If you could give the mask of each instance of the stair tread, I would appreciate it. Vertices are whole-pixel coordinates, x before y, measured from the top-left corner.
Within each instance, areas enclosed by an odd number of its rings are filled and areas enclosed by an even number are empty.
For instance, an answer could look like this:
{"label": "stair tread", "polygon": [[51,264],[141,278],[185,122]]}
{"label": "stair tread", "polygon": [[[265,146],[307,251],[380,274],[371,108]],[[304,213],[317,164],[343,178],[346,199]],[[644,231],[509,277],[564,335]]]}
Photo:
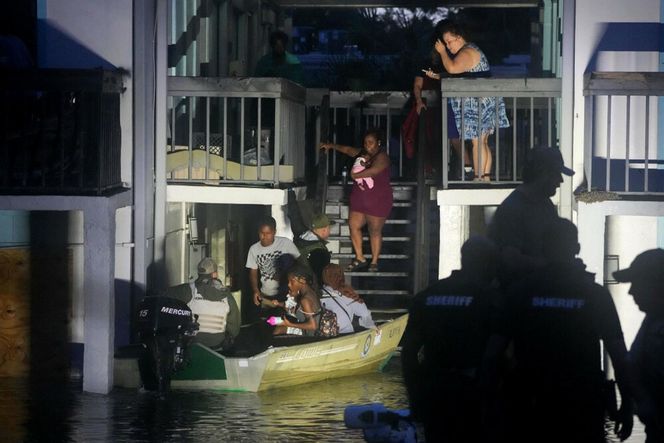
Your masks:
{"label": "stair tread", "polygon": [[401,272],[379,271],[360,271],[356,272],[350,271],[345,271],[345,276],[368,277],[405,277],[409,276],[409,272]]}
{"label": "stair tread", "polygon": [[365,289],[355,289],[356,293],[363,295],[410,295],[410,292],[406,290],[387,290]]}
{"label": "stair tread", "polygon": [[370,310],[372,314],[403,314],[408,313],[408,309],[402,308],[396,308],[392,309],[384,308],[374,308]]}
{"label": "stair tread", "polygon": [[[407,254],[381,254],[379,259],[408,259],[411,257]],[[332,253],[332,258],[347,258],[351,259],[355,257],[355,254],[351,253]],[[364,257],[369,259],[373,256],[370,254],[365,254]]]}
{"label": "stair tread", "polygon": [[[414,221],[407,219],[387,219],[384,224],[409,224],[414,223]],[[332,220],[339,224],[345,224],[347,220],[342,218],[330,218],[330,220]]]}
{"label": "stair tread", "polygon": [[[382,241],[408,241],[412,240],[412,237],[408,236],[384,236]],[[350,237],[348,236],[331,236],[330,235],[329,240],[335,240],[346,241],[350,242]],[[368,236],[363,236],[364,241],[368,240]]]}

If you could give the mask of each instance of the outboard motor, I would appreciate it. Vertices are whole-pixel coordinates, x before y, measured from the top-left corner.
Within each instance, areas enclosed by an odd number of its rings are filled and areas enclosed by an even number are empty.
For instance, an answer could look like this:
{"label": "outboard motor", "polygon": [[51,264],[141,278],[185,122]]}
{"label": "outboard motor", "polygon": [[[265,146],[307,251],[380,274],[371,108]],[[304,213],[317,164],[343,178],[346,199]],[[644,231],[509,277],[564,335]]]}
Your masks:
{"label": "outboard motor", "polygon": [[137,328],[138,338],[143,347],[143,351],[139,359],[139,372],[145,390],[164,392],[169,389],[172,374],[183,368],[187,363],[187,351],[192,339],[197,333],[199,325],[191,310],[186,303],[177,299],[163,296],[150,296],[143,299],[138,307]]}

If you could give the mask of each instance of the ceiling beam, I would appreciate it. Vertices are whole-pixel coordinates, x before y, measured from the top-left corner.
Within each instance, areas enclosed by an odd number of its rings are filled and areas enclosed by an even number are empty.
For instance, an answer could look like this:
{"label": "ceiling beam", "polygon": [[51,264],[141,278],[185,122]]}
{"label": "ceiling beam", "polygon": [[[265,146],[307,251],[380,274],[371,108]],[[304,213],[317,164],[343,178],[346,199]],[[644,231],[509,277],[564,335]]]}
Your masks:
{"label": "ceiling beam", "polygon": [[366,8],[389,7],[427,8],[442,7],[482,7],[487,8],[499,7],[503,8],[508,7],[535,7],[539,5],[540,0],[451,0],[442,2],[433,0],[422,0],[418,1],[408,0],[272,0],[275,4],[282,8]]}

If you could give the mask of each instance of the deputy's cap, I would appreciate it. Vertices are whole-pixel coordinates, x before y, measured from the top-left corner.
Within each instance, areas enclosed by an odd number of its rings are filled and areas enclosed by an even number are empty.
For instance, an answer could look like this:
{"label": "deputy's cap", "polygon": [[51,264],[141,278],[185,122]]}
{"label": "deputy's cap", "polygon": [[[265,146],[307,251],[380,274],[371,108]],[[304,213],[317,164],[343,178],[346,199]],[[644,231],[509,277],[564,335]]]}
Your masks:
{"label": "deputy's cap", "polygon": [[575,172],[571,169],[565,166],[560,149],[549,147],[538,147],[530,150],[528,154],[528,163],[530,167],[536,170],[554,170],[571,177]]}
{"label": "deputy's cap", "polygon": [[632,282],[636,280],[643,279],[649,281],[656,281],[664,272],[664,249],[651,249],[640,254],[634,259],[629,268],[616,271],[612,274],[618,282]]}
{"label": "deputy's cap", "polygon": [[204,275],[209,275],[217,271],[218,267],[215,261],[208,257],[206,257],[200,261],[197,267],[198,269],[198,273]]}
{"label": "deputy's cap", "polygon": [[315,214],[310,225],[311,229],[317,229],[326,227],[331,225],[335,223],[334,221],[330,220],[328,216],[325,214]]}

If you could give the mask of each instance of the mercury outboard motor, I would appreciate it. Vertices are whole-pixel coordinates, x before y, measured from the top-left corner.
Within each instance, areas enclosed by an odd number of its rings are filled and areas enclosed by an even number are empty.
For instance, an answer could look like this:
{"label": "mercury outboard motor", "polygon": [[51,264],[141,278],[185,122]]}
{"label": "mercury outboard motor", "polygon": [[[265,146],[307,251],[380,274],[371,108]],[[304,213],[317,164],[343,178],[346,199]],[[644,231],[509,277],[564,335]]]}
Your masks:
{"label": "mercury outboard motor", "polygon": [[197,333],[199,325],[190,308],[183,301],[173,298],[162,296],[150,296],[143,299],[138,307],[137,328],[138,338],[143,348],[139,361],[139,368],[141,380],[146,390],[164,392],[170,388],[171,375],[187,365],[187,351],[192,339]]}

